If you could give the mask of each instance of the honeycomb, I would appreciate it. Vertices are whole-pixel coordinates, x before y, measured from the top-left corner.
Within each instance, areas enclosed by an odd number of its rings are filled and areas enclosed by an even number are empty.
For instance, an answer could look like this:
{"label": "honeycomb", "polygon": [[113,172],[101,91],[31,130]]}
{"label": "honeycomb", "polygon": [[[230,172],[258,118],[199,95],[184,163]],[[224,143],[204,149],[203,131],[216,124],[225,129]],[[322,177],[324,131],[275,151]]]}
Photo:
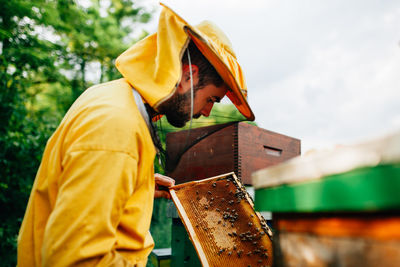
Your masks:
{"label": "honeycomb", "polygon": [[233,172],[225,175],[182,184],[169,188],[172,198],[203,266],[226,266],[230,263],[240,266],[272,266],[272,244],[271,240],[272,234],[265,221],[253,208],[253,202],[244,188]]}

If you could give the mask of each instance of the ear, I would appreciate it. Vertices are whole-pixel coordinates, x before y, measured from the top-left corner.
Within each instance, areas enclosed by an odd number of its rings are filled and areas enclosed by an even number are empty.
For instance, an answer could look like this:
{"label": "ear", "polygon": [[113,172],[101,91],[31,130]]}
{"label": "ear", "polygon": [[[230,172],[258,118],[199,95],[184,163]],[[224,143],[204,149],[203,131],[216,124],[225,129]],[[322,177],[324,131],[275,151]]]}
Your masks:
{"label": "ear", "polygon": [[[182,68],[182,80],[189,81],[190,83],[190,65],[186,64],[184,64]],[[197,77],[199,69],[197,65],[191,64],[192,73],[193,79],[196,74]]]}
{"label": "ear", "polygon": [[[177,90],[179,93],[186,93],[188,89],[189,90],[191,85],[190,76],[190,67],[188,64],[184,64],[182,67],[182,76],[181,81],[178,85]],[[197,83],[198,79],[198,74],[199,70],[197,66],[197,65],[192,64],[191,66],[192,70],[193,83],[194,87]]]}

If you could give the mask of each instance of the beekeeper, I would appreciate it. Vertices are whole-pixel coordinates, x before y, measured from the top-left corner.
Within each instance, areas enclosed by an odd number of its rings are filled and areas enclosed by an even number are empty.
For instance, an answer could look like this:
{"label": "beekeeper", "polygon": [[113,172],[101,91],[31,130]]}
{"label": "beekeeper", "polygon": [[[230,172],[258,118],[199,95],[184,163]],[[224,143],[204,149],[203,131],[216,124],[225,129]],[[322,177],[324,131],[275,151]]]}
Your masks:
{"label": "beekeeper", "polygon": [[214,104],[227,95],[243,115],[250,120],[254,120],[254,116],[246,100],[246,88],[243,74],[229,41],[222,31],[210,22],[205,22],[193,27],[164,5],[160,18],[157,32],[137,43],[117,58],[116,65],[123,78],[88,88],[73,104],[48,142],[33,187],[18,239],[18,266],[145,266],[154,243],[149,231],[154,197],[170,197],[167,192],[156,190],[158,185],[171,186],[175,183],[171,178],[154,174],[153,162],[156,154],[155,137],[151,122],[152,117],[164,114],[172,125],[180,128],[193,117],[208,116]]}

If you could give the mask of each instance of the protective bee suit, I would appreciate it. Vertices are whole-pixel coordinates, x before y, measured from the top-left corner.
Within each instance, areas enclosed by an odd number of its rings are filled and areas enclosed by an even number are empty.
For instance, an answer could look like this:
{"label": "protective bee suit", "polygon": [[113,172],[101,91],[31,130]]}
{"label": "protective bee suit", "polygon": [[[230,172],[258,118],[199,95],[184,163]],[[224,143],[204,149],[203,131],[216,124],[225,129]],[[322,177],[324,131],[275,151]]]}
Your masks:
{"label": "protective bee suit", "polygon": [[172,95],[181,78],[181,57],[188,43],[191,38],[202,52],[213,65],[230,88],[228,95],[232,101],[245,116],[252,120],[254,116],[245,99],[246,89],[242,72],[227,38],[218,28],[207,22],[195,27],[191,26],[169,9],[164,7],[161,14],[157,32],[132,46],[117,59],[116,65],[124,78],[95,86],[88,89],[75,101],[46,145],[41,164],[36,177],[18,239],[18,266],[145,266],[148,256],[154,245],[149,230],[152,212],[155,185],[153,163],[156,151],[146,122],[139,110],[132,93],[133,88],[139,93],[144,103],[148,104],[157,111],[157,106]]}

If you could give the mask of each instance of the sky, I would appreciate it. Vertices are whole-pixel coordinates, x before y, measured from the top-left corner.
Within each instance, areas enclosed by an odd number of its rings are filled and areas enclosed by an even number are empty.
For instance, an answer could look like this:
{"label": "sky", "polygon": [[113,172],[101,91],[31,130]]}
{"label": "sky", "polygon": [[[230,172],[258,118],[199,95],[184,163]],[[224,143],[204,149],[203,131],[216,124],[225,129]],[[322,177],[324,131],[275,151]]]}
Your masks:
{"label": "sky", "polygon": [[[185,0],[166,0],[162,1],[194,26],[204,20],[211,20],[221,28],[231,40],[239,62],[244,70],[248,89],[248,101],[255,115],[258,126],[265,129],[300,139],[303,153],[310,150],[331,148],[337,145],[358,143],[400,130],[400,0],[344,0],[328,1],[306,0],[301,1],[237,0],[203,0],[199,1]],[[161,8],[155,0],[145,0],[146,4],[155,6],[154,20],[146,26],[150,33],[155,32]]]}

